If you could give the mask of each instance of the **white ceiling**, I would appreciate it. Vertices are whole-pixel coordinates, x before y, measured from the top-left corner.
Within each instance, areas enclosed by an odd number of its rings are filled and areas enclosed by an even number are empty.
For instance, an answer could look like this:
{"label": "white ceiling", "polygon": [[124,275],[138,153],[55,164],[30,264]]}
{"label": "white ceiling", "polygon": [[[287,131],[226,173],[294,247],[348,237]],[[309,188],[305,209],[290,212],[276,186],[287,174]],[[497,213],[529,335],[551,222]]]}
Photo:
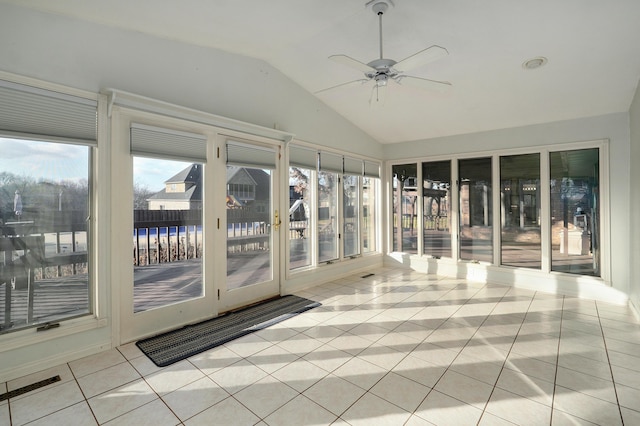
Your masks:
{"label": "white ceiling", "polygon": [[[636,0],[395,0],[395,7],[383,16],[384,57],[398,61],[431,45],[444,46],[450,56],[408,73],[415,76],[452,82],[453,90],[447,93],[429,92],[395,84],[389,86],[384,104],[373,108],[369,104],[372,84],[351,86],[317,94],[318,98],[380,142],[393,143],[628,111],[640,76],[640,1]],[[345,54],[366,63],[378,57],[378,17],[365,7],[366,0],[108,0],[8,0],[16,4],[203,46],[216,48],[262,59],[269,63],[310,92],[360,78],[359,72],[327,59],[332,54]],[[549,64],[536,70],[523,70],[522,62],[537,56],[547,56]]]}

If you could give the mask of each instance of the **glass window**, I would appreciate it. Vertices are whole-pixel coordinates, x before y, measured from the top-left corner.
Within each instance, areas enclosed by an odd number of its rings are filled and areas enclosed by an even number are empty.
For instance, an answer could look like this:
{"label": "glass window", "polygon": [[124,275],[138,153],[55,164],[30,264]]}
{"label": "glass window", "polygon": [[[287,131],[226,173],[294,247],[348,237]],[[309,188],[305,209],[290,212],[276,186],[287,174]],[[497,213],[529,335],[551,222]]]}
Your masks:
{"label": "glass window", "polygon": [[541,234],[540,211],[540,154],[527,154],[526,155],[504,156],[500,158],[501,212],[501,264],[508,266],[541,269]]}
{"label": "glass window", "polygon": [[309,226],[310,222],[310,213],[309,206],[310,198],[311,170],[298,167],[289,167],[289,245],[290,249],[289,254],[289,263],[290,269],[294,269],[311,265],[312,263]]}
{"label": "glass window", "polygon": [[[274,211],[272,204],[272,170],[227,164],[227,180],[240,182],[250,180],[258,187],[258,191],[251,194],[251,198],[235,199],[231,194],[227,194],[226,201],[227,223],[227,289],[229,290],[268,281],[273,279],[271,241],[271,216],[270,212]],[[245,194],[249,194],[248,189],[250,185],[240,183],[240,188],[244,188]]]}
{"label": "glass window", "polygon": [[202,263],[202,197],[203,191],[202,164],[133,156],[134,172],[134,205],[133,218],[134,224],[133,247],[134,287],[134,312],[144,311],[203,296]]}
{"label": "glass window", "polygon": [[317,218],[318,226],[318,262],[325,262],[338,259],[338,245],[337,241],[338,237],[337,226],[338,186],[338,174],[333,172],[321,171],[318,174],[318,214]]}
{"label": "glass window", "polygon": [[450,206],[451,184],[451,161],[439,161],[437,162],[428,162],[422,163],[423,192],[423,210],[424,254],[428,254],[436,257],[452,257],[451,246],[450,216],[449,214]]}
{"label": "glass window", "polygon": [[344,199],[343,208],[343,248],[345,257],[354,256],[360,254],[360,248],[359,225],[360,221],[359,214],[360,210],[359,205],[359,182],[360,180],[358,176],[345,175],[343,178],[343,195]]}
{"label": "glass window", "polygon": [[417,254],[417,239],[418,231],[417,208],[417,164],[404,164],[392,166],[393,182],[393,251],[399,251],[407,253]]}
{"label": "glass window", "polygon": [[491,183],[492,171],[491,158],[475,158],[471,159],[459,160],[459,178],[460,184],[459,188],[460,242],[460,259],[466,260],[492,262],[492,192]]}
{"label": "glass window", "polygon": [[550,153],[551,236],[552,249],[551,270],[556,271],[577,274],[600,276],[599,231],[599,149],[589,149],[554,152]]}
{"label": "glass window", "polygon": [[91,192],[90,185],[92,148],[87,146],[29,140],[0,139],[0,333],[8,332],[92,313],[89,257],[91,234],[90,220]]}
{"label": "glass window", "polygon": [[363,177],[363,189],[362,212],[363,219],[362,224],[362,245],[364,253],[373,252],[377,251],[377,232],[376,197],[380,179],[368,177]]}

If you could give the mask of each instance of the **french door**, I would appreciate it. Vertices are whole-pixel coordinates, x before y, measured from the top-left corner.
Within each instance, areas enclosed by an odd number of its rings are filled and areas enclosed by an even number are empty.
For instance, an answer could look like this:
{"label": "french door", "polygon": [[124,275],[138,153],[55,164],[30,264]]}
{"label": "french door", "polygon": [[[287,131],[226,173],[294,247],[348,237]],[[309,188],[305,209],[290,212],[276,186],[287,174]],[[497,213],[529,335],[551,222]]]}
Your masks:
{"label": "french door", "polygon": [[125,343],[210,318],[227,311],[278,295],[280,290],[280,190],[279,164],[281,146],[278,142],[246,139],[239,135],[221,135],[213,128],[173,119],[116,108],[113,115],[112,182],[110,227],[113,235],[111,257],[121,267],[112,269],[114,300],[119,300],[119,343]]}
{"label": "french door", "polygon": [[225,140],[224,145],[226,156],[226,189],[224,223],[224,260],[225,276],[219,289],[220,298],[219,311],[222,312],[241,307],[279,294],[280,263],[280,241],[282,217],[280,213],[280,180],[278,160],[280,156],[280,146],[230,137]]}

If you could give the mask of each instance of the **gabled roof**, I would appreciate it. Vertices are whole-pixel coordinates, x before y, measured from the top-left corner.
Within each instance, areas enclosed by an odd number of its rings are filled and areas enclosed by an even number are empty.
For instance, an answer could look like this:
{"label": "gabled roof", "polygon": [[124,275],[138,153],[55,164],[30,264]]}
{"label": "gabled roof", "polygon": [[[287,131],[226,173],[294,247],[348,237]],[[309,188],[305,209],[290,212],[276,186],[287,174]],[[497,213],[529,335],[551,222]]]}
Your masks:
{"label": "gabled roof", "polygon": [[269,199],[270,189],[270,177],[268,173],[261,169],[237,166],[227,166],[227,183],[231,182],[234,177],[239,173],[245,173],[256,186],[256,192],[255,196],[257,200]]}
{"label": "gabled roof", "polygon": [[[234,177],[235,176],[242,171],[247,172],[251,169],[247,169],[239,166],[227,166],[226,175],[226,182],[229,183]],[[250,173],[246,173],[253,182],[253,183],[257,185],[257,183],[253,178]]]}
{"label": "gabled roof", "polygon": [[171,192],[167,193],[165,189],[162,190],[154,194],[147,199],[147,201],[162,200],[168,200],[175,201],[179,200],[192,201],[202,201],[201,185],[193,185],[184,192]]}
{"label": "gabled roof", "polygon": [[184,169],[172,177],[165,181],[165,183],[178,183],[189,182],[197,184],[201,183],[202,174],[201,170],[202,168],[200,164],[192,164],[192,165]]}

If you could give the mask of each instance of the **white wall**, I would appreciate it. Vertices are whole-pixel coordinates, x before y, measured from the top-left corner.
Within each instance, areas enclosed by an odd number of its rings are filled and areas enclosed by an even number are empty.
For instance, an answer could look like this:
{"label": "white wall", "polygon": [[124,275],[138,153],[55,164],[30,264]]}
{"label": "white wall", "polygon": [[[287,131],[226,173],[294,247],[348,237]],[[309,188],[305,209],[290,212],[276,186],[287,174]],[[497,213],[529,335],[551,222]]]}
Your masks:
{"label": "white wall", "polygon": [[[631,287],[630,264],[632,260],[629,250],[631,218],[629,197],[630,191],[630,182],[636,182],[629,178],[631,170],[629,156],[630,142],[629,113],[618,113],[594,117],[478,133],[388,145],[383,145],[384,159],[414,159],[422,157],[517,148],[606,139],[610,141],[609,160],[610,178],[609,182],[611,225],[610,233],[611,251],[611,281],[613,288],[625,294],[629,294]],[[640,157],[640,147],[637,147],[636,158]],[[640,134],[636,134],[636,145],[639,141]]]}
{"label": "white wall", "polygon": [[225,52],[158,38],[135,32],[88,23],[57,15],[47,14],[7,4],[0,4],[0,69],[6,71],[95,92],[105,88],[114,88],[214,114],[247,122],[296,134],[297,139],[380,158],[381,145],[264,61]]}
{"label": "white wall", "polygon": [[640,312],[640,207],[640,85],[639,85],[630,109],[630,162],[633,166],[630,171],[630,179],[631,185],[629,193],[630,199],[631,222],[630,243],[630,251],[631,255],[630,264],[631,269],[630,276],[630,295],[631,301],[637,312]]}

